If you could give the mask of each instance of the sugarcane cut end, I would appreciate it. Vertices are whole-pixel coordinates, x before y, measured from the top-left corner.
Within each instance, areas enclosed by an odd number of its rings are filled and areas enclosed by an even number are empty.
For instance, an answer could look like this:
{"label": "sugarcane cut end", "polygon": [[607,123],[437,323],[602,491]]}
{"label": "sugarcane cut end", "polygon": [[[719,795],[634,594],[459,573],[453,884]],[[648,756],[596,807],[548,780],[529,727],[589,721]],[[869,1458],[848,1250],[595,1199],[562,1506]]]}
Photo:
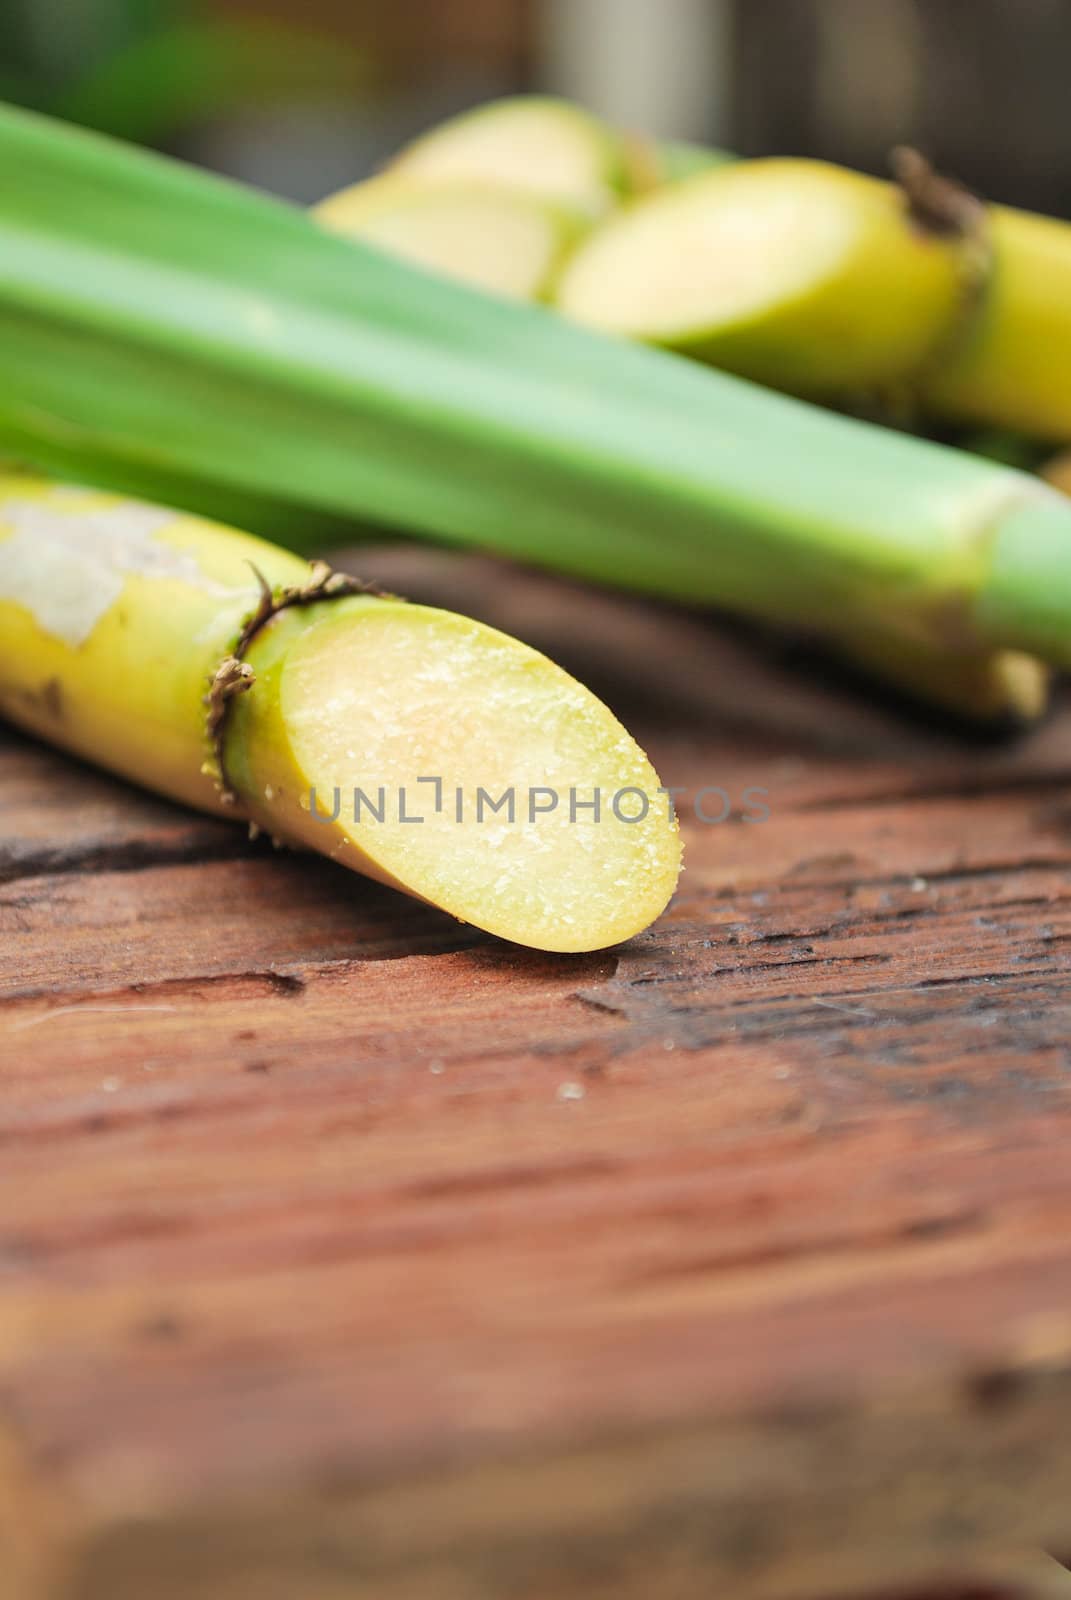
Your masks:
{"label": "sugarcane cut end", "polygon": [[[242,746],[231,769],[244,772],[243,799],[260,825],[293,838],[500,937],[545,951],[580,952],[612,946],[642,931],[663,912],[677,883],[682,849],[668,797],[648,759],[616,718],[595,696],[537,651],[470,618],[390,599],[353,598],[313,611],[304,625],[279,617],[250,648],[249,658],[265,684],[236,705],[229,751]],[[277,626],[300,629],[281,652],[270,636]]]}
{"label": "sugarcane cut end", "polygon": [[628,179],[622,144],[607,127],[581,108],[566,101],[540,96],[520,96],[497,101],[463,114],[434,129],[408,147],[389,170],[440,182],[479,180],[514,189],[536,192],[573,206],[582,214],[594,217],[608,210]]}
{"label": "sugarcane cut end", "polygon": [[725,325],[747,322],[824,282],[854,243],[859,227],[856,176],[817,163],[777,160],[728,165],[672,185],[646,197],[606,223],[582,248],[563,277],[559,298],[562,308],[578,319],[612,332],[673,344],[700,341]]}
{"label": "sugarcane cut end", "polygon": [[538,194],[469,181],[448,184],[430,182],[399,173],[380,176],[332,195],[315,208],[316,219],[333,232],[364,241],[427,270],[453,277],[486,291],[522,300],[538,298],[547,290],[567,250],[577,237],[578,225],[573,217]]}
{"label": "sugarcane cut end", "polygon": [[926,233],[912,223],[900,191],[878,180],[813,160],[773,158],[730,165],[665,188],[625,209],[583,242],[562,273],[555,296],[559,308],[573,319],[607,333],[644,340],[705,359],[752,379],[803,394],[825,395],[911,380],[958,317],[964,277],[958,242]]}

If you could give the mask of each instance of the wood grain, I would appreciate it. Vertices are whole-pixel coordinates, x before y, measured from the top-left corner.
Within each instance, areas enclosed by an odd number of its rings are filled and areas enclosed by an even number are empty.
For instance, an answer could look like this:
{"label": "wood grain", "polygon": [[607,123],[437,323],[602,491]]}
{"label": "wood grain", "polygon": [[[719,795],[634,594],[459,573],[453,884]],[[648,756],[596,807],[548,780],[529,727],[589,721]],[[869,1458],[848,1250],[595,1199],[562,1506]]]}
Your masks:
{"label": "wood grain", "polygon": [[[464,602],[586,672],[643,737],[666,782],[681,786],[689,866],[674,907],[652,932],[610,953],[556,958],[511,949],[383,889],[158,802],[9,733],[0,746],[0,1594],[12,1600],[295,1600],[589,1600],[753,1600],[982,1591],[987,1574],[1041,1544],[1071,1552],[1071,707],[1017,745],[978,746],[897,714],[747,634],[459,557],[366,551],[361,569],[423,598]],[[733,821],[698,823],[691,797],[715,785],[733,797]],[[739,820],[746,788],[768,790],[769,821]]]}

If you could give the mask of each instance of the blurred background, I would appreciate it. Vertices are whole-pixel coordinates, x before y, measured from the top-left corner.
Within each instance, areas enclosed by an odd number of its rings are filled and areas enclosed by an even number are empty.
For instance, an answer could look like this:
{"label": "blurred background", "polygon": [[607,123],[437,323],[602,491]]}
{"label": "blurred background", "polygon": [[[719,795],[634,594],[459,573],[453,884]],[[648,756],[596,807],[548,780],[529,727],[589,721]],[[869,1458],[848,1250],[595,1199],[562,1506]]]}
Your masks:
{"label": "blurred background", "polygon": [[503,93],[540,90],[566,94],[629,127],[728,146],[748,155],[769,152],[819,155],[883,173],[889,146],[906,139],[924,148],[944,167],[993,198],[1061,214],[1071,213],[1071,132],[1066,114],[1071,46],[1071,0],[304,0],[300,8],[290,0],[0,0],[0,96],[168,150],[307,203],[374,170],[406,139],[455,110]]}

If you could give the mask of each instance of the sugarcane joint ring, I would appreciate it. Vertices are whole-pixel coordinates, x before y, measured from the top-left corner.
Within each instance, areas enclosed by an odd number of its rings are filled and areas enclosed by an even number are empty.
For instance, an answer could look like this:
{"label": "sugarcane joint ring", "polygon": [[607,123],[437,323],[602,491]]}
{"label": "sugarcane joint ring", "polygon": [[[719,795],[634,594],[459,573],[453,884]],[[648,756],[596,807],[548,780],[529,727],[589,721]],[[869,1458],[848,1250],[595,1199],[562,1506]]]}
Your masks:
{"label": "sugarcane joint ring", "polygon": [[224,746],[227,716],[231,699],[253,688],[256,680],[254,670],[242,658],[261,629],[280,612],[291,608],[359,594],[385,598],[395,598],[376,586],[332,569],[327,563],[319,561],[312,564],[308,581],[302,585],[272,587],[254,564],[249,562],[260,589],[260,601],[244,623],[232,648],[211,677],[204,701],[206,708],[206,733],[210,754],[204,769],[214,779],[221,803],[228,807],[238,806],[239,796],[227,778],[224,759]]}
{"label": "sugarcane joint ring", "polygon": [[966,186],[938,172],[926,157],[911,147],[899,146],[892,151],[890,161],[894,178],[903,195],[910,220],[923,233],[959,242],[962,268],[962,288],[957,311],[916,370],[908,375],[902,387],[909,392],[917,392],[938,369],[957,355],[971,335],[986,298],[993,275],[994,256],[989,209],[985,201]]}

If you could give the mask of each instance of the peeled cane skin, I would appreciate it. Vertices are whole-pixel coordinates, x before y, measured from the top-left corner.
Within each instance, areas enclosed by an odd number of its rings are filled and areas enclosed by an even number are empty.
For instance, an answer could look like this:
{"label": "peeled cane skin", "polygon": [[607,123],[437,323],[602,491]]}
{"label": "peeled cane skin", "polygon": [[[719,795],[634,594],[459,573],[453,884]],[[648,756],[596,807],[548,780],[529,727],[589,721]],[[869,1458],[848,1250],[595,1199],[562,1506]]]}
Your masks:
{"label": "peeled cane skin", "polygon": [[0,158],[10,176],[0,203],[0,443],[40,468],[99,475],[115,486],[132,474],[141,494],[153,494],[154,471],[170,486],[190,482],[366,519],[658,595],[723,606],[811,630],[907,626],[933,649],[1038,649],[1071,659],[1071,630],[1052,626],[1059,603],[1071,618],[1062,553],[1071,546],[1071,506],[1022,473],[807,406],[689,362],[570,326],[545,311],[478,294],[332,236],[294,208],[171,162],[8,108],[0,109]]}
{"label": "peeled cane skin", "polygon": [[[145,503],[7,473],[0,477],[0,713],[33,732],[149,788],[213,813],[254,821],[281,841],[311,848],[504,938],[546,950],[581,951],[616,943],[642,930],[662,912],[674,889],[680,866],[680,840],[657,776],[626,730],[594,696],[536,651],[471,619],[389,598],[356,596],[292,608],[269,621],[244,653],[257,682],[229,705],[223,767],[238,804],[224,804],[206,728],[205,692],[261,595],[253,567],[275,586],[307,583],[308,564],[252,537]],[[353,814],[353,786],[385,794],[379,821]],[[330,811],[335,788],[347,794],[336,823],[315,820]],[[422,776],[439,778],[444,805],[436,807]],[[513,787],[514,811],[491,809]],[[598,789],[602,798],[598,821],[585,805]]]}
{"label": "peeled cane skin", "polygon": [[209,812],[227,814],[212,776],[203,770],[208,754],[204,697],[211,674],[227,654],[260,593],[250,562],[273,584],[303,583],[309,564],[261,540],[158,506],[8,471],[0,474],[0,714],[78,755],[177,800]]}

